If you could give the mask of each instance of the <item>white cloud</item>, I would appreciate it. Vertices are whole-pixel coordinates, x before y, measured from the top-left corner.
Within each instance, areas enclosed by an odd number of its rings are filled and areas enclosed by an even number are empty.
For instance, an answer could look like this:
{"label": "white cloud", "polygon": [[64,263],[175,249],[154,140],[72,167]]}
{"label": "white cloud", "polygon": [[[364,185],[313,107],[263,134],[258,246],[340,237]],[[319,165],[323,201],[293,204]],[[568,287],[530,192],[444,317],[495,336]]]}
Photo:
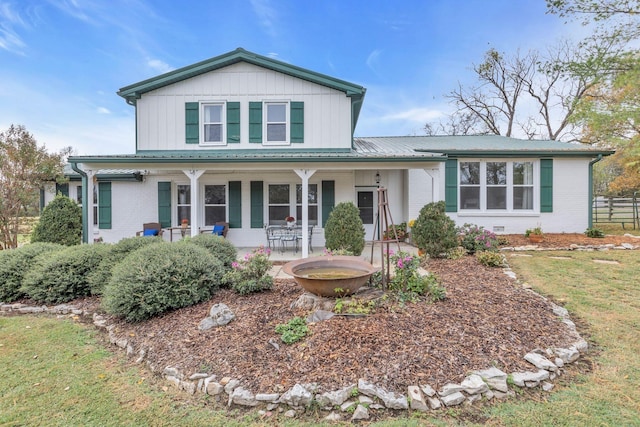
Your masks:
{"label": "white cloud", "polygon": [[380,118],[383,120],[390,120],[411,121],[420,123],[424,124],[430,121],[438,119],[444,116],[444,113],[441,111],[423,107],[421,108],[413,108],[406,110],[394,112],[385,115]]}
{"label": "white cloud", "polygon": [[14,11],[10,3],[2,3],[0,6],[0,49],[23,55],[23,49],[27,46],[22,39],[14,29],[16,26],[26,28],[27,26],[18,12]]}
{"label": "white cloud", "polygon": [[162,61],[158,59],[148,59],[147,62],[147,66],[156,72],[163,73],[165,73],[173,70],[174,68],[169,65],[163,61]]}
{"label": "white cloud", "polygon": [[111,114],[111,111],[108,109],[104,107],[98,107],[97,110],[98,113],[101,114]]}
{"label": "white cloud", "polygon": [[251,0],[251,4],[254,11],[258,18],[260,23],[265,29],[265,30],[269,36],[274,37],[277,35],[276,27],[276,23],[277,15],[276,11],[270,4],[269,0]]}
{"label": "white cloud", "polygon": [[371,69],[372,71],[377,72],[377,67],[382,50],[378,49],[377,49],[373,51],[372,51],[367,58],[366,63],[367,67]]}

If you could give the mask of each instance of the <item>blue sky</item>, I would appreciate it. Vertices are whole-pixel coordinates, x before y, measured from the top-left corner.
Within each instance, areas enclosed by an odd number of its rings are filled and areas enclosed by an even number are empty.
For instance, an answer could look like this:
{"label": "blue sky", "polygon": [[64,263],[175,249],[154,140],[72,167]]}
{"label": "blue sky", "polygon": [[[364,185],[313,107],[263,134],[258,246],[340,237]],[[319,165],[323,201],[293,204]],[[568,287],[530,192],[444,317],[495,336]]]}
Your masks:
{"label": "blue sky", "polygon": [[424,124],[451,111],[452,107],[443,96],[455,87],[473,82],[472,64],[480,62],[489,47],[505,53],[543,48],[580,31],[580,26],[546,14],[545,0],[351,0],[0,0],[0,130],[4,131],[12,124],[22,124],[50,151],[71,145],[79,155],[133,153],[135,140],[134,109],[115,93],[119,88],[232,50],[239,47],[302,67],[365,86],[367,93],[356,131],[357,136],[374,136],[422,134]]}

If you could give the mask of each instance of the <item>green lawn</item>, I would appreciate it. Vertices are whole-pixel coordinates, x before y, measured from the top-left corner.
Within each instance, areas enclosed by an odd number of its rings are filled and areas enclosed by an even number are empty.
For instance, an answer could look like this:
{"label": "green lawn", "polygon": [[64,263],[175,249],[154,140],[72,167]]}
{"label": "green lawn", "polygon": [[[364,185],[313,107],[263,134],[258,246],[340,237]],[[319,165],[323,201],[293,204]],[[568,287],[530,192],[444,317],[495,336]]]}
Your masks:
{"label": "green lawn", "polygon": [[[45,317],[22,316],[18,317],[0,317],[0,426],[39,425],[66,426],[174,426],[285,425],[298,426],[321,425],[311,421],[291,420],[277,414],[263,420],[256,411],[224,411],[201,396],[192,397],[176,391],[141,367],[129,365],[120,352],[110,353],[94,330],[71,321]],[[606,252],[534,252],[531,257],[508,257],[513,269],[539,292],[552,298],[570,310],[572,317],[587,328],[585,335],[595,346],[588,358],[593,364],[592,371],[566,384],[559,381],[552,393],[527,400],[521,399],[482,407],[458,408],[436,412],[436,416],[415,413],[372,424],[378,426],[471,425],[473,420],[491,425],[538,426],[640,426],[640,287],[637,283],[640,276],[640,251],[610,251]],[[548,256],[568,256],[572,259],[553,259]],[[620,263],[596,263],[594,259]]]}

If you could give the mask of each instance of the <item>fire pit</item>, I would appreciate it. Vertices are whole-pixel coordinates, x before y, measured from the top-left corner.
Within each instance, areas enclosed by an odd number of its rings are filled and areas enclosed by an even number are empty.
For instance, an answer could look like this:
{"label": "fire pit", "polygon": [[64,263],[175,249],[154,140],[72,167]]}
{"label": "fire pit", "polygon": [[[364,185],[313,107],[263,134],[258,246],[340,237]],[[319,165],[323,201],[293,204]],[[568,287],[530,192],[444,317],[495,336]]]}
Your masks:
{"label": "fire pit", "polygon": [[283,271],[287,274],[293,276],[297,283],[308,292],[325,297],[338,297],[351,294],[367,283],[372,274],[380,269],[356,256],[321,256],[296,260],[283,265]]}

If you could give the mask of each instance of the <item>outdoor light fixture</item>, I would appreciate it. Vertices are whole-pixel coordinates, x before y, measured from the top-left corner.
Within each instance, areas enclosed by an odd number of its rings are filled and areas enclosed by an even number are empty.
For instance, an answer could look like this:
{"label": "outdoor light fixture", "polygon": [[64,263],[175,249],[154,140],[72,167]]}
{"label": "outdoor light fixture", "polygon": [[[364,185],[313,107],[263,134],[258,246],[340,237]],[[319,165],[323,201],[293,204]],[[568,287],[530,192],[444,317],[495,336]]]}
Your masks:
{"label": "outdoor light fixture", "polygon": [[375,180],[376,184],[379,184],[381,179],[381,177],[379,171],[377,171],[375,175]]}

